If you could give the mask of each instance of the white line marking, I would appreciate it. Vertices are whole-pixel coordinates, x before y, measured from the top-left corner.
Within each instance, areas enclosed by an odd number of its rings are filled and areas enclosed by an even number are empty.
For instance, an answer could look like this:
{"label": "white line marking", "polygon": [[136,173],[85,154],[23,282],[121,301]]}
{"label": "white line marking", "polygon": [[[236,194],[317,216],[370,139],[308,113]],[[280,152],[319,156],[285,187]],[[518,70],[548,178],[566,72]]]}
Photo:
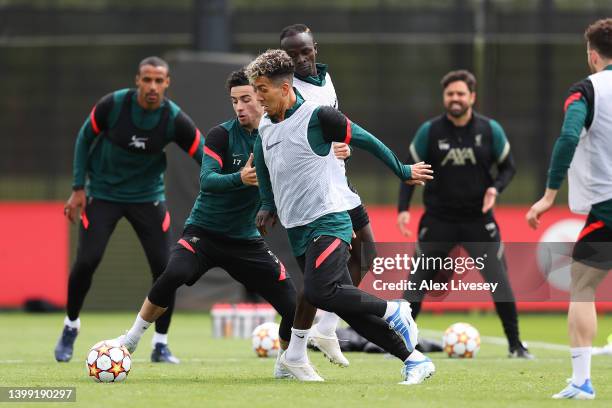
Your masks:
{"label": "white line marking", "polygon": [[[531,348],[550,350],[561,351],[569,351],[569,346],[560,344],[537,341],[524,341]],[[502,337],[488,336],[481,336],[481,342],[491,344],[503,346],[507,346],[507,339]],[[419,330],[419,333],[426,337],[433,337],[442,338],[444,332],[440,331],[432,330],[425,329],[423,330]]]}

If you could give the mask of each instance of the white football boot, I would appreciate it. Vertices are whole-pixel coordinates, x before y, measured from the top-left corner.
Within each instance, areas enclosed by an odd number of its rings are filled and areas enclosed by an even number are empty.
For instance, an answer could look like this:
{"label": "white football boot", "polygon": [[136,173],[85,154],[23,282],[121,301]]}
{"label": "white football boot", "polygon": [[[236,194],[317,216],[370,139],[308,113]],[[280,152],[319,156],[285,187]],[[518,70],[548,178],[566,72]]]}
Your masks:
{"label": "white football boot", "polygon": [[349,362],[343,354],[340,348],[338,338],[335,332],[331,336],[325,335],[319,331],[317,325],[313,325],[309,333],[308,343],[320,350],[329,361],[342,367],[349,367]]}
{"label": "white football boot", "polygon": [[280,359],[281,355],[285,353],[285,350],[279,350],[279,352],[276,359],[274,367],[274,378],[279,379],[295,378],[291,373],[280,364]]}
{"label": "white football boot", "polygon": [[592,386],[591,382],[588,378],[581,386],[577,386],[570,380],[569,384],[560,392],[552,396],[553,399],[569,399],[586,400],[590,400],[595,399],[595,391]]}
{"label": "white football boot", "polygon": [[313,382],[321,382],[325,380],[318,375],[314,368],[311,364],[309,360],[304,363],[296,363],[290,362],[286,360],[286,353],[282,353],[279,358],[279,365],[288,372],[296,379],[300,381]]}
{"label": "white football boot", "polygon": [[119,342],[119,344],[126,347],[130,354],[131,354],[136,350],[138,343],[130,340],[127,336],[128,335],[124,334],[115,339],[115,340]]}
{"label": "white football boot", "polygon": [[[401,371],[404,381],[400,382],[401,385],[415,385],[421,383],[432,376],[435,372],[435,366],[431,360],[431,359],[423,355],[423,359],[418,361],[406,361]],[[416,350],[415,353],[419,353]]]}

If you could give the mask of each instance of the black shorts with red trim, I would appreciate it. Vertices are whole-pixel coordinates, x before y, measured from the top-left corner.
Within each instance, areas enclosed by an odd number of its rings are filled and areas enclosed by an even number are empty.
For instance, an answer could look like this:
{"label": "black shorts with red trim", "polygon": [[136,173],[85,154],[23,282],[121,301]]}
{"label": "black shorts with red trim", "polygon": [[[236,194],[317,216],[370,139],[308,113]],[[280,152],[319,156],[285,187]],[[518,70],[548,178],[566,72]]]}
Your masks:
{"label": "black shorts with red trim", "polygon": [[191,286],[209,270],[215,267],[219,267],[225,270],[235,279],[253,291],[259,291],[263,287],[275,286],[290,278],[283,264],[270,249],[262,237],[251,239],[235,239],[200,228],[194,225],[186,225],[182,236],[172,249],[171,260],[186,250],[197,257],[197,266],[193,271],[192,275],[186,284]]}
{"label": "black shorts with red trim", "polygon": [[293,283],[280,260],[275,256],[261,237],[253,239],[234,239],[208,231],[193,225],[186,225],[182,236],[173,248],[166,269],[160,278],[156,281],[148,295],[149,300],[154,304],[165,307],[171,294],[184,284],[191,286],[205,273],[214,267],[221,267],[233,278],[251,291],[259,294],[276,309],[281,316],[279,336],[288,342],[291,335],[291,327],[295,313],[296,293]]}
{"label": "black shorts with red trim", "polygon": [[599,220],[591,213],[589,213],[585,225],[582,230],[574,247],[572,257],[574,260],[595,268],[606,270],[612,269],[612,231],[603,221]]}
{"label": "black shorts with red trim", "polygon": [[336,313],[348,323],[354,325],[347,318],[347,314],[351,315],[368,314],[382,316],[386,308],[386,301],[362,291],[353,285],[347,263],[350,256],[349,251],[349,245],[338,237],[327,235],[321,235],[311,240],[307,248],[306,253],[296,258],[298,264],[304,275],[304,295],[307,301],[317,308]]}

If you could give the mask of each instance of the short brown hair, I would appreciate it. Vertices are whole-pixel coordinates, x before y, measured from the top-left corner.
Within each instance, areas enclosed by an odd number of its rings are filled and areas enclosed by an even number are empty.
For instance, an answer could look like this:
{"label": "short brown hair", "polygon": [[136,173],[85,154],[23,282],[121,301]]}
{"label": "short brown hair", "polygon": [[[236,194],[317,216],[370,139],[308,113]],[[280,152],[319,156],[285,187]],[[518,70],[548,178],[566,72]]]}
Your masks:
{"label": "short brown hair", "polygon": [[603,58],[612,58],[612,18],[607,18],[605,19],[601,19],[595,22],[588,27],[585,32],[585,38],[591,48],[597,51]]}
{"label": "short brown hair", "polygon": [[455,71],[451,71],[444,76],[440,82],[444,90],[451,83],[458,81],[462,81],[466,83],[470,92],[475,92],[477,83],[475,76],[470,72],[466,70],[457,70]]}

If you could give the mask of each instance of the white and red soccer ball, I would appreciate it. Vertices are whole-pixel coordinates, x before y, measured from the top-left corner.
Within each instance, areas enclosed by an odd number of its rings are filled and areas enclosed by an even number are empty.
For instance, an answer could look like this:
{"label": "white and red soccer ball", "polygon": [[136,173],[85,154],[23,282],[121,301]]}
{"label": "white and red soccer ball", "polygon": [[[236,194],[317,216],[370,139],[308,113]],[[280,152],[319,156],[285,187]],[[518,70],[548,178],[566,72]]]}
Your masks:
{"label": "white and red soccer ball", "polygon": [[473,358],[478,352],[480,348],[480,335],[477,329],[468,323],[460,323],[462,322],[451,325],[445,332],[443,338],[443,348],[449,357],[460,358]]}
{"label": "white and red soccer ball", "polygon": [[106,383],[119,382],[124,381],[128,374],[131,368],[131,356],[125,346],[120,345],[118,341],[114,340],[104,340],[92,346],[87,355],[86,363],[88,374],[94,381]]}
{"label": "white and red soccer ball", "polygon": [[279,328],[279,324],[272,322],[266,322],[256,327],[252,333],[252,347],[258,357],[276,357],[278,354],[280,349]]}

